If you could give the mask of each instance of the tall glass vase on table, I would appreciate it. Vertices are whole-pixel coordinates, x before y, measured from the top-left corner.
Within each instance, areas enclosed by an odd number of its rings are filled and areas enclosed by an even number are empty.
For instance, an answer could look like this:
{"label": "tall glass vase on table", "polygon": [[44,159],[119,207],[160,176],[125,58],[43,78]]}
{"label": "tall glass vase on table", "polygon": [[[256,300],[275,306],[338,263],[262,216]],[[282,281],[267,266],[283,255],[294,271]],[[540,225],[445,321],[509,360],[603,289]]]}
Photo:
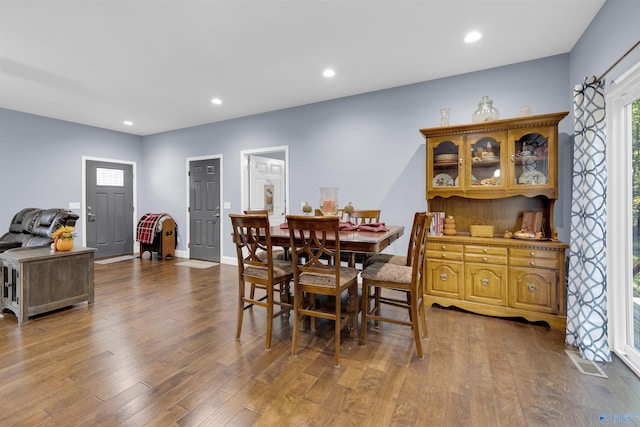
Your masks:
{"label": "tall glass vase on table", "polygon": [[338,207],[338,202],[337,198],[338,188],[336,187],[320,187],[320,209],[323,215],[337,215]]}

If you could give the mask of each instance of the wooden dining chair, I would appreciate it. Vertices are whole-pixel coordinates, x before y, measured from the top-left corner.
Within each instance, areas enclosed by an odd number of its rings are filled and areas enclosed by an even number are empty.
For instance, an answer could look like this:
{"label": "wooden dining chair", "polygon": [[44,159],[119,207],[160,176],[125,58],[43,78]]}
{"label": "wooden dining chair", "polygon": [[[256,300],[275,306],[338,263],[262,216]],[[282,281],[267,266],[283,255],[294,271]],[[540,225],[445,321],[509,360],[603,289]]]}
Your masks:
{"label": "wooden dining chair", "polygon": [[[358,271],[354,268],[344,267],[337,263],[328,264],[327,259],[340,259],[339,217],[335,216],[318,217],[300,216],[287,216],[290,238],[294,276],[294,321],[292,343],[292,355],[298,355],[299,334],[304,316],[311,316],[311,330],[315,329],[315,317],[322,318],[335,321],[335,335],[334,366],[340,367],[340,332],[349,324],[353,331],[357,330],[358,297],[357,288]],[[330,296],[333,301],[332,307],[317,303],[316,296]],[[346,296],[346,303],[343,311],[342,296]]]}
{"label": "wooden dining chair", "polygon": [[[245,210],[243,214],[250,215],[264,215],[269,217],[269,211],[265,209],[256,209],[252,210]],[[285,250],[283,249],[273,250],[273,259],[282,260],[286,259]],[[260,288],[264,289],[264,287],[258,284],[252,283],[250,290],[250,297],[252,300],[255,296],[255,292],[256,288]],[[267,253],[263,251],[258,253],[258,257],[265,258]]]}
{"label": "wooden dining chair", "polygon": [[[410,236],[406,255],[385,254],[383,253],[373,254],[366,258],[363,265],[363,269],[377,262],[406,266],[411,266],[414,259],[412,255],[414,251],[418,249],[418,233],[421,231],[420,226],[420,222],[424,220],[422,217],[427,212],[415,212]],[[381,294],[381,290],[379,287],[370,298],[374,298],[378,301],[382,300],[384,304],[384,298]],[[406,291],[406,299],[407,303],[410,303],[410,295],[409,291]],[[434,214],[428,214],[432,217],[426,219],[430,225]],[[377,304],[378,310],[377,315],[380,315],[380,308],[381,304]],[[375,326],[378,327],[380,321],[375,321]]]}
{"label": "wooden dining chair", "polygon": [[[268,217],[262,214],[248,215],[230,214],[233,230],[233,238],[236,248],[238,267],[238,290],[236,339],[240,338],[245,309],[255,305],[266,308],[267,314],[266,350],[270,350],[273,324],[273,319],[284,314],[288,315],[292,307],[290,300],[290,283],[293,278],[293,269],[290,261],[273,259],[273,254]],[[252,287],[254,283],[264,289],[267,294],[261,298],[255,298],[252,289],[250,295],[246,296],[246,287],[249,283]],[[280,308],[277,312],[273,312],[276,305]],[[279,298],[274,298],[277,291]]]}
{"label": "wooden dining chair", "polygon": [[[347,219],[352,221],[355,225],[368,224],[375,224],[380,222],[380,218],[381,210],[369,209],[371,210],[356,210],[349,215]],[[344,252],[341,257],[341,261],[346,263],[350,266],[360,265],[364,269],[364,263],[369,255],[361,253]]]}
{"label": "wooden dining chair", "polygon": [[380,218],[381,210],[355,210],[351,215],[351,217],[354,221],[356,225],[365,224],[374,224],[380,222]]}
{"label": "wooden dining chair", "polygon": [[[361,275],[363,284],[362,299],[362,305],[361,344],[365,345],[368,325],[369,320],[388,322],[412,327],[418,356],[420,360],[424,358],[421,340],[422,337],[427,337],[427,328],[424,305],[424,282],[425,278],[423,274],[424,254],[426,245],[427,231],[431,223],[432,215],[419,213],[415,247],[411,255],[412,259],[409,265],[398,265],[390,263],[374,263],[365,268]],[[409,313],[409,321],[389,316],[383,316],[381,312],[381,303],[407,309]],[[382,297],[382,290],[388,293],[401,292],[405,298],[400,298],[386,295]],[[374,304],[371,308],[371,300]]]}
{"label": "wooden dining chair", "polygon": [[407,255],[400,255],[380,253],[372,255],[365,260],[364,264],[364,268],[374,263],[379,262],[410,266],[413,259],[412,254],[415,248],[415,244],[417,239],[417,235],[420,230],[418,224],[421,219],[420,216],[426,214],[426,212],[415,212],[413,222],[408,244]]}

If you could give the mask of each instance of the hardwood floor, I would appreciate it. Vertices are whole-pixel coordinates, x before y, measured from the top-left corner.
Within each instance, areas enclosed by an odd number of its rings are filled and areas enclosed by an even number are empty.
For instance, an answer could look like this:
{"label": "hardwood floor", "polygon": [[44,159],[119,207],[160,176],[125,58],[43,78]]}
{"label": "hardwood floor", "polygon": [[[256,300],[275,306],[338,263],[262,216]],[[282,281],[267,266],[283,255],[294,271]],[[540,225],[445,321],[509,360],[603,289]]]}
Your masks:
{"label": "hardwood floor", "polygon": [[95,305],[82,304],[34,318],[19,327],[12,313],[0,318],[0,426],[56,425],[191,426],[303,425],[316,426],[497,426],[600,425],[600,414],[629,415],[630,425],[640,425],[640,380],[616,357],[612,363],[600,365],[610,379],[581,375],[566,356],[563,333],[539,326],[433,307],[427,311],[430,338],[425,341],[425,360],[417,360],[410,328],[385,323],[380,331],[372,329],[364,348],[343,333],[340,368],[333,368],[332,324],[322,324],[318,335],[305,330],[301,335],[299,357],[290,357],[292,320],[276,318],[271,352],[264,351],[265,311],[255,308],[246,312],[241,340],[235,341],[236,267],[225,265],[202,269],[174,265],[181,260],[132,260],[96,266]]}

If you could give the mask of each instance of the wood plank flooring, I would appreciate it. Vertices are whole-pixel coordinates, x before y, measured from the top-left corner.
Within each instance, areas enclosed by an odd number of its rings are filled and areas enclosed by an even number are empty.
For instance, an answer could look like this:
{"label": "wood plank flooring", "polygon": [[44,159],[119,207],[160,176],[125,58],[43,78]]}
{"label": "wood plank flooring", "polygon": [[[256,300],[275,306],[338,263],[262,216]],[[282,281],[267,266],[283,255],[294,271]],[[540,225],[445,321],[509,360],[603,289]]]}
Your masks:
{"label": "wood plank flooring", "polygon": [[275,320],[272,351],[264,351],[265,311],[257,307],[247,311],[241,341],[235,341],[237,267],[222,265],[202,270],[174,265],[181,260],[133,260],[96,266],[95,305],[82,304],[34,318],[20,326],[10,312],[0,319],[0,425],[5,426],[251,426],[547,426],[551,425],[600,426],[600,414],[632,414],[629,425],[640,425],[640,380],[616,357],[612,363],[600,364],[609,380],[580,374],[565,354],[564,333],[539,326],[434,307],[427,309],[429,332],[425,360],[417,360],[410,328],[385,323],[380,330],[370,329],[366,346],[361,346],[343,333],[340,368],[333,368],[332,324],[322,324],[318,333],[302,332],[298,358],[290,357],[292,319]]}

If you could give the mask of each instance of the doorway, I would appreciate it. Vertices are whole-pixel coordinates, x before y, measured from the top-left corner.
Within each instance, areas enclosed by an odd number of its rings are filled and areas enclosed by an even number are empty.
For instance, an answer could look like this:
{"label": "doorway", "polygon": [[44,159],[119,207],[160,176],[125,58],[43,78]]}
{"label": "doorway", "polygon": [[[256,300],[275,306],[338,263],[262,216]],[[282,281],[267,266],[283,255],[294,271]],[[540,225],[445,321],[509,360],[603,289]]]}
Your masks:
{"label": "doorway", "polygon": [[241,211],[252,209],[267,209],[270,213],[269,218],[271,224],[279,224],[283,222],[289,209],[288,203],[289,197],[289,159],[287,146],[251,150],[241,151]]}
{"label": "doorway", "polygon": [[221,218],[221,191],[222,187],[221,180],[221,157],[211,157],[210,158],[188,159],[188,185],[189,189],[188,212],[190,258],[216,262],[220,262],[221,252],[221,244],[220,240],[222,223]]}
{"label": "doorway", "polygon": [[101,258],[133,254],[134,244],[134,217],[135,213],[134,202],[134,164],[115,161],[92,159],[85,158],[83,166],[84,172],[84,200],[82,213],[85,220],[84,246],[96,248],[95,258]]}

